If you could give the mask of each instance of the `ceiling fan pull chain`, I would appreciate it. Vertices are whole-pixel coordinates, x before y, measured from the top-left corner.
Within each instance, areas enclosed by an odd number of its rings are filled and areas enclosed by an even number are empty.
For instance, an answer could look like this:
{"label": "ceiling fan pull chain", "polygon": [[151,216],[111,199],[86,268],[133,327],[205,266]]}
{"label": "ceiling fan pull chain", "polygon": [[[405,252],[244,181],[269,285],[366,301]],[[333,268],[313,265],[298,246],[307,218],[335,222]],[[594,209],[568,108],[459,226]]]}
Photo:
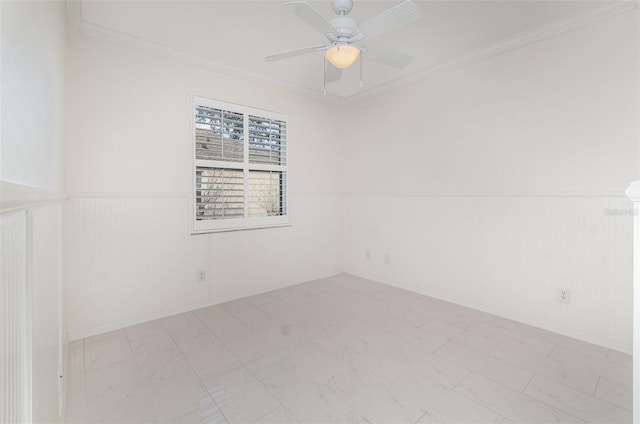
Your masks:
{"label": "ceiling fan pull chain", "polygon": [[325,55],[323,55],[323,93],[325,97],[326,95],[326,70],[327,66],[326,59]]}
{"label": "ceiling fan pull chain", "polygon": [[363,86],[363,55],[361,50],[360,57],[360,88],[364,87]]}

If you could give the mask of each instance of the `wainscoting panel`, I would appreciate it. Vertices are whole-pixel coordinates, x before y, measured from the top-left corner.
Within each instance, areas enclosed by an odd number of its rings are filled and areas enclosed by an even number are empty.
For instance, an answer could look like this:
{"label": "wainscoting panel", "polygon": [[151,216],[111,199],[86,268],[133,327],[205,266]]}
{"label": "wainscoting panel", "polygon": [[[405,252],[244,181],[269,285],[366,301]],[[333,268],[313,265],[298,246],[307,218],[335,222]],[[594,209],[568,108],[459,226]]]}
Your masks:
{"label": "wainscoting panel", "polygon": [[1,238],[0,263],[2,291],[0,350],[2,356],[0,382],[0,398],[2,402],[0,414],[3,423],[31,422],[31,409],[32,405],[31,390],[31,311],[29,299],[31,294],[27,272],[28,247],[27,238],[27,211],[19,211],[0,215],[0,230]]}
{"label": "wainscoting panel", "polygon": [[[472,195],[381,195],[353,195],[345,198],[345,268],[347,272],[489,312],[584,340],[627,352],[631,352],[632,330],[632,216],[629,202],[625,197],[612,195],[500,194]],[[558,289],[570,290],[570,304],[558,302]]]}
{"label": "wainscoting panel", "polygon": [[208,242],[206,237],[189,235],[188,218],[188,198],[160,197],[138,197],[72,198],[67,203],[67,263],[69,331],[71,339],[79,338],[78,333],[89,330],[100,332],[110,325],[128,325],[133,320],[141,320],[154,314],[171,311],[174,305],[197,305],[207,301],[209,295],[208,284],[198,281],[198,269],[207,270]]}
{"label": "wainscoting panel", "polygon": [[63,371],[64,344],[66,340],[66,324],[62,315],[62,273],[61,266],[62,244],[61,235],[62,203],[57,201],[35,206],[29,206],[0,214],[2,245],[0,254],[1,286],[0,308],[1,326],[0,349],[2,354],[0,388],[2,401],[0,416],[3,423],[44,422],[59,422],[64,402],[61,377]]}
{"label": "wainscoting panel", "polygon": [[49,423],[58,421],[61,390],[60,376],[63,372],[64,344],[66,336],[66,325],[63,313],[61,256],[62,248],[62,204],[56,203],[31,209],[33,245],[32,249],[33,273],[32,277],[33,337],[33,423]]}
{"label": "wainscoting panel", "polygon": [[[510,316],[522,316],[524,320],[561,333],[630,352],[632,335],[632,218],[628,201],[623,197],[583,197],[555,198],[510,198],[480,199],[480,256],[482,265],[479,303],[483,307]],[[570,290],[570,304],[558,302],[559,289]]]}
{"label": "wainscoting panel", "polygon": [[[67,266],[70,339],[77,339],[157,318],[342,272],[342,199],[339,195],[291,195],[292,227],[190,235],[189,196],[118,195],[73,196],[67,203]],[[205,281],[199,281],[200,272],[205,272]]]}

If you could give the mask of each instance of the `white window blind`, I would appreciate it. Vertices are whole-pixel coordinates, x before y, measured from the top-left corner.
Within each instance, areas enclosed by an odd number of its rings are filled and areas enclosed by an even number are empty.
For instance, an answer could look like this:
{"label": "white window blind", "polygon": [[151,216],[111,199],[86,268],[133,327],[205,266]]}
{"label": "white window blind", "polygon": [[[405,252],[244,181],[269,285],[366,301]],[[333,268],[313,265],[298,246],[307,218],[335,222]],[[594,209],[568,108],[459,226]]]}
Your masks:
{"label": "white window blind", "polygon": [[195,125],[196,149],[196,158],[206,160],[218,160],[236,162],[242,162],[244,152],[243,148],[244,138],[244,123],[242,114],[200,105],[196,108]]}
{"label": "white window blind", "polygon": [[284,210],[286,210],[286,200],[283,195],[284,179],[284,172],[249,170],[249,216],[275,216],[282,215]]}
{"label": "white window blind", "polygon": [[193,181],[193,233],[279,226],[289,224],[287,173],[287,119],[285,115],[201,97],[193,96],[193,150],[194,154]]}
{"label": "white window blind", "polygon": [[286,165],[286,122],[253,116],[249,116],[249,159],[250,163],[258,163],[280,165]]}
{"label": "white window blind", "polygon": [[218,168],[196,167],[196,216],[198,220],[217,219],[227,219],[240,218],[244,217],[244,180],[242,170]]}

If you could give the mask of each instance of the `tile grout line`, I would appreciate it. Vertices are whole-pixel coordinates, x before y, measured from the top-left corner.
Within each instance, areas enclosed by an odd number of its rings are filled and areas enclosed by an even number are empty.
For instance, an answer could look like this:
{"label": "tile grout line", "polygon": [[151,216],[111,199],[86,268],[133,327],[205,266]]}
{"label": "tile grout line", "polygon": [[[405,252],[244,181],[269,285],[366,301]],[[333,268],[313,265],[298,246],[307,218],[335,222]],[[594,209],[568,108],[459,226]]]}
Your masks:
{"label": "tile grout line", "polygon": [[501,423],[507,417],[501,412],[496,410],[489,405],[472,398],[468,396],[464,393],[462,393],[456,389],[460,386],[465,379],[472,375],[476,375],[487,379],[508,389],[514,390],[505,385],[487,377],[485,377],[470,370],[469,372],[460,382],[450,389],[451,390],[459,395],[476,404],[493,412],[502,418]]}
{"label": "tile grout line", "polygon": [[537,374],[538,373],[532,372],[532,376],[531,377],[527,383],[520,392],[521,393],[524,395],[526,390],[531,383],[533,379]]}
{"label": "tile grout line", "polygon": [[561,408],[551,405],[545,401],[528,395],[526,393],[522,393],[526,396],[527,396],[532,399],[545,405],[550,408],[557,410],[558,410],[577,419],[581,421],[585,424],[589,424],[589,421],[580,417],[579,417],[572,413],[562,408]]}
{"label": "tile grout line", "polygon": [[[532,401],[541,403],[552,410],[560,411],[561,412],[585,423],[586,423],[586,420],[576,416],[568,411],[548,404],[542,400],[538,400],[525,393],[526,389],[530,384],[533,379],[537,374],[533,373],[531,378],[525,387],[522,391],[518,391],[504,384],[493,379],[471,371],[469,375],[473,374],[486,379],[505,388],[521,395]],[[511,418],[507,417],[500,412],[495,410],[488,405],[481,403],[481,405],[494,411],[505,418],[512,420]],[[471,400],[475,400],[469,397],[462,393],[455,391]],[[457,388],[462,382],[462,381],[455,387]]]}
{"label": "tile grout line", "polygon": [[[529,381],[520,392],[522,393],[531,381],[536,374],[536,372],[510,363],[501,359],[497,357],[492,354],[480,352],[470,348],[467,348],[470,350],[481,356],[484,355],[503,364],[531,374]],[[499,382],[495,380],[491,377],[480,374],[471,370],[470,371],[475,373],[495,382],[507,386],[503,383]],[[467,367],[454,361],[451,361],[458,365],[468,369]],[[494,353],[501,344],[493,350]],[[441,348],[447,344],[445,343]],[[512,389],[517,391],[514,387]],[[452,341],[450,342],[457,343]]]}
{"label": "tile grout line", "polygon": [[[221,340],[217,337],[201,319],[195,314],[193,314],[202,324],[214,337],[238,362],[268,393],[280,404],[283,409],[299,423],[300,422],[278,398],[272,394],[266,387],[261,380],[256,377],[241,359],[237,357],[235,353]],[[204,384],[201,377],[196,373],[199,379],[205,388],[216,405],[229,424],[231,422],[225,417],[224,413],[215,400],[209,391]],[[227,313],[239,322],[246,327],[246,325],[240,321],[232,314],[225,310]],[[267,412],[259,417],[254,418],[256,419],[259,418],[273,411],[278,408],[274,408],[274,409]]]}
{"label": "tile grout line", "polygon": [[[602,376],[598,375],[597,381],[595,386],[594,387],[592,395],[597,398],[599,398],[596,394],[598,390],[598,387],[600,384]],[[604,400],[603,398],[602,400]]]}
{"label": "tile grout line", "polygon": [[131,343],[131,340],[128,333],[125,328],[124,330],[125,336],[135,363],[138,370],[138,373],[140,373],[140,364],[139,364],[135,354],[135,352]]}
{"label": "tile grout line", "polygon": [[[191,363],[186,356],[184,352],[179,343],[177,343],[175,339],[164,323],[164,319],[160,319],[160,323],[163,328],[167,333],[180,352],[181,355],[188,365],[190,370],[194,373],[202,387],[207,393],[209,397],[220,413],[224,418],[227,423],[229,423],[229,421],[224,413],[212,395],[204,384],[200,375],[196,372]],[[201,324],[211,333],[210,329],[203,323]],[[194,314],[192,314],[194,317],[200,321],[198,317]],[[196,410],[197,408],[192,411],[187,412],[187,414]],[[216,335],[212,334],[214,337]]]}
{"label": "tile grout line", "polygon": [[[282,402],[278,397],[271,393],[261,380],[242,362],[241,362],[247,371],[264,389],[268,393],[272,396],[272,398],[276,400],[287,414],[295,419],[296,422],[300,423],[300,421]],[[278,408],[273,408],[275,409],[271,410],[257,418],[256,419],[264,416],[276,410]]]}
{"label": "tile grout line", "polygon": [[[592,398],[598,401],[605,403],[614,408],[622,410],[622,411],[631,412],[631,411],[614,404],[608,401],[580,390],[570,387],[564,384],[549,378],[542,376],[538,377],[543,378],[561,386],[566,389],[570,391],[574,391],[584,395]],[[585,423],[589,421],[588,420],[577,417],[573,414],[563,409],[550,405],[546,402],[544,400],[540,400],[536,398],[532,398],[539,402],[541,402],[553,408],[562,410],[564,412],[579,419],[584,421]]]}
{"label": "tile grout line", "polygon": [[553,343],[552,342],[553,346],[551,350],[550,350],[546,356],[547,358],[552,359],[551,357],[552,353],[556,350],[557,346],[557,344]]}
{"label": "tile grout line", "polygon": [[503,342],[498,341],[498,343],[491,351],[487,353],[489,356],[498,360],[501,360],[493,354],[505,343]]}
{"label": "tile grout line", "polygon": [[415,424],[419,424],[422,419],[427,415],[427,413],[421,410],[424,413],[413,423]]}

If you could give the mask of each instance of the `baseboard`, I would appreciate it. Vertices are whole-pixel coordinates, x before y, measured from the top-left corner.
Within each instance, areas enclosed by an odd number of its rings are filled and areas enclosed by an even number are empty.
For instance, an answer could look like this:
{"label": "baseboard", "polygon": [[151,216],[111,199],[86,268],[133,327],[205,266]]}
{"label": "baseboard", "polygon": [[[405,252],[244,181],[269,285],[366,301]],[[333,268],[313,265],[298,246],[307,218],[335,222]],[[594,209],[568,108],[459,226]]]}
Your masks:
{"label": "baseboard", "polygon": [[357,277],[364,278],[394,287],[410,291],[419,294],[441,300],[486,313],[551,332],[620,352],[628,354],[632,354],[632,345],[622,345],[613,341],[604,339],[603,338],[588,332],[575,332],[561,326],[552,327],[530,316],[523,314],[516,314],[506,311],[498,309],[490,308],[480,304],[473,304],[466,302],[461,302],[455,299],[434,295],[425,291],[418,287],[409,285],[396,284],[390,281],[381,280],[364,275],[359,275],[353,272],[346,271],[346,273]]}

